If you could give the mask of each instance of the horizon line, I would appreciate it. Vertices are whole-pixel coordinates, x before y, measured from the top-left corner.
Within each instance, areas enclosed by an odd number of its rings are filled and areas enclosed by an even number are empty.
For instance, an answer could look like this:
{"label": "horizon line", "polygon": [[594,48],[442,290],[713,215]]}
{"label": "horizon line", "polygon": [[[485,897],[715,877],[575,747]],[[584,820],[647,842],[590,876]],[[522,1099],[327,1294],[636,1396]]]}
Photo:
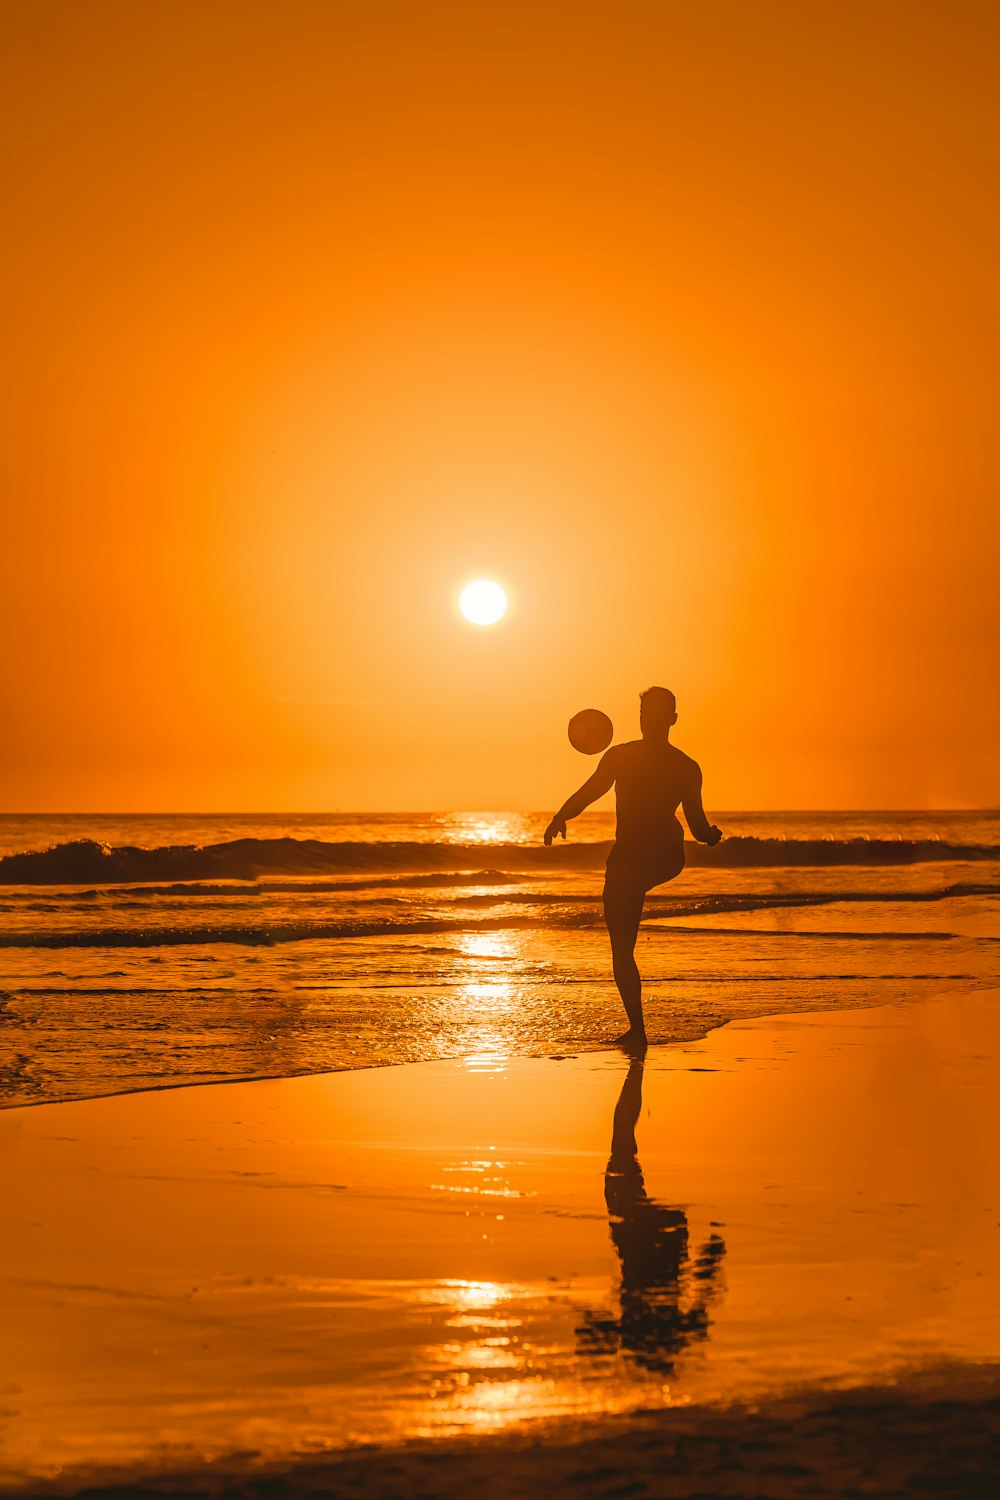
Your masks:
{"label": "horizon line", "polygon": [[[470,815],[491,816],[549,816],[549,808],[479,807],[390,808],[272,809],[153,809],[131,810],[112,809],[0,811],[0,818],[167,817],[243,817],[329,818],[342,817],[416,817]],[[965,805],[925,807],[847,806],[825,807],[733,807],[716,809],[715,816],[746,815],[886,814],[920,816],[1000,813],[1000,804],[973,807]],[[579,816],[614,815],[614,807],[587,810]]]}

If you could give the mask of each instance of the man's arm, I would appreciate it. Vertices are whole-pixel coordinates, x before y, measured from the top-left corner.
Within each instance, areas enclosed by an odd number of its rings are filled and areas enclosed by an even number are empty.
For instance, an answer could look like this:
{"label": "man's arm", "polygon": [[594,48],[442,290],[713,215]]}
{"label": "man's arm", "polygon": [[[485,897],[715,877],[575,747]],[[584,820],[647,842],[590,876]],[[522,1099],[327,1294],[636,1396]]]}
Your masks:
{"label": "man's arm", "polygon": [[555,836],[566,838],[566,821],[577,816],[588,806],[612,788],[616,778],[616,756],[614,747],[605,753],[593,775],[563,805],[553,817],[544,834],[544,845],[550,846]]}
{"label": "man's arm", "polygon": [[690,782],[682,800],[684,815],[693,838],[708,845],[713,846],[721,840],[722,834],[720,828],[709,824],[703,807],[702,796],[702,774],[699,766],[693,763],[693,768]]}

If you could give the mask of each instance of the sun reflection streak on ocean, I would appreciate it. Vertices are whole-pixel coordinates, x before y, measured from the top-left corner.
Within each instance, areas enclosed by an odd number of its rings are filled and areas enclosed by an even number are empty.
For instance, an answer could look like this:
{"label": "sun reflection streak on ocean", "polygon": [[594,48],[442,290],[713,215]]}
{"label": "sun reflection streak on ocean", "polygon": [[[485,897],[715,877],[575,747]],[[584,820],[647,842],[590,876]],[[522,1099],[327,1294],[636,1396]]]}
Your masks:
{"label": "sun reflection streak on ocean", "polygon": [[478,977],[460,984],[457,1003],[473,1023],[468,1037],[473,1049],[464,1060],[468,1070],[486,1073],[501,1073],[511,1050],[508,1018],[520,1001],[518,989],[509,977],[515,959],[521,958],[517,936],[508,932],[486,932],[461,935],[457,942],[457,951],[464,959],[478,961],[486,960],[496,966],[490,979],[478,978],[482,971],[478,966],[472,970]]}
{"label": "sun reflection streak on ocean", "polygon": [[440,820],[441,836],[446,842],[463,844],[500,845],[520,842],[534,831],[535,818],[528,814],[512,813],[482,812],[478,813],[455,813],[442,816]]}

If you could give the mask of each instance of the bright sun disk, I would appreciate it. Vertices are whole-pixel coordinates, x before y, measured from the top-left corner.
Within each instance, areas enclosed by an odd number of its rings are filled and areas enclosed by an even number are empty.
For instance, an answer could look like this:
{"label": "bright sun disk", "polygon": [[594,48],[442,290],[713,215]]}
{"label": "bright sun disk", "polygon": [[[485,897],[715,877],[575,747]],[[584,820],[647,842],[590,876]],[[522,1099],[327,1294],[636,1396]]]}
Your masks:
{"label": "bright sun disk", "polygon": [[481,626],[492,625],[501,619],[507,608],[507,597],[500,585],[489,579],[478,579],[468,583],[462,590],[459,599],[459,606],[462,614],[469,622]]}

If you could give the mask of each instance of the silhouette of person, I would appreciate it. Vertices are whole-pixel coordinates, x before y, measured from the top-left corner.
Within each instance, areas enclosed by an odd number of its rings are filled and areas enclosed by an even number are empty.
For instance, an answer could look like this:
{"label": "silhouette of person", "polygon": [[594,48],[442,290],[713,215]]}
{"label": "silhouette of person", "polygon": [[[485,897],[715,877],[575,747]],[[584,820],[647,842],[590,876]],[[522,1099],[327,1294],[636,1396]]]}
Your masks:
{"label": "silhouette of person", "polygon": [[604,913],[611,944],[614,977],[629,1021],[629,1029],[615,1040],[626,1047],[644,1047],[646,1040],[640,977],[634,953],[646,892],[678,876],[685,863],[683,831],[675,812],[680,804],[693,838],[713,846],[723,837],[720,829],[708,823],[702,804],[702,773],[697,763],[670,743],[670,731],[677,718],[675,698],[671,691],[654,685],[640,694],[640,739],[612,746],[603,756],[594,774],[567,800],[551,820],[543,837],[547,847],[557,835],[566,838],[566,823],[616,785],[617,821],[616,838],[607,860],[603,899]]}
{"label": "silhouette of person", "polygon": [[688,1220],[684,1210],[659,1203],[648,1197],[637,1155],[635,1128],[641,1110],[643,1061],[633,1057],[614,1114],[611,1152],[605,1175],[605,1193],[611,1236],[621,1263],[620,1317],[603,1316],[587,1311],[577,1333],[584,1351],[597,1355],[625,1351],[647,1370],[670,1373],[680,1353],[692,1342],[707,1338],[710,1323],[709,1310],[719,1291],[718,1278],[726,1248],[721,1236],[713,1232],[693,1259],[690,1254]]}

